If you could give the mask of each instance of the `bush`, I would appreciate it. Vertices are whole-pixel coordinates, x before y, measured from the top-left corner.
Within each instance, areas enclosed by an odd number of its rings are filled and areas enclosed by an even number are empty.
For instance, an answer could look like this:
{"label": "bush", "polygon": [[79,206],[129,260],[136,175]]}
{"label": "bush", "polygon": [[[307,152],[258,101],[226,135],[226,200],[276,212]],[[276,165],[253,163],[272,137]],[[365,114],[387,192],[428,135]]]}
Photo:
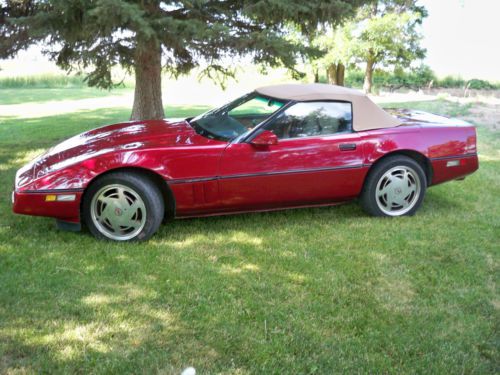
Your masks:
{"label": "bush", "polygon": [[496,84],[483,80],[477,79],[473,79],[468,82],[468,84],[470,89],[476,89],[481,90],[481,89],[485,90],[489,90],[500,89],[500,83],[496,83]]}
{"label": "bush", "polygon": [[[429,66],[422,65],[421,67],[408,71],[398,68],[393,72],[389,72],[381,70],[375,70],[373,80],[373,89],[376,91],[382,88],[388,89],[392,91],[404,88],[416,90],[427,88],[431,82],[433,88],[459,88],[464,89],[468,84],[470,89],[489,90],[500,89],[500,83],[494,83],[484,80],[476,79],[472,79],[468,81],[458,76],[447,76],[439,80]],[[349,87],[362,88],[364,80],[364,72],[360,69],[352,69],[346,72],[345,85]]]}
{"label": "bush", "polygon": [[447,76],[443,78],[436,81],[434,86],[436,87],[445,88],[464,88],[466,84],[466,81],[460,77],[452,76]]}
{"label": "bush", "polygon": [[345,81],[345,85],[349,87],[361,88],[363,86],[364,80],[364,72],[359,69],[353,69],[351,70],[347,70],[346,72]]}
{"label": "bush", "polygon": [[468,86],[469,89],[485,90],[489,90],[500,89],[500,83],[493,83],[485,80],[477,79],[465,80],[460,77],[452,76],[447,76],[442,79],[436,81],[434,86],[442,88],[460,88],[464,89]]}
{"label": "bush", "polygon": [[[407,72],[401,69],[397,69],[393,72],[388,72],[380,70],[374,71],[373,86],[375,90],[382,88],[388,88],[392,90],[403,88],[409,88],[418,90],[420,88],[427,87],[431,81],[435,81],[436,77],[430,68],[426,66],[422,66],[417,69]],[[364,78],[364,72],[359,69],[347,71],[345,80],[346,86],[359,88],[363,86]]]}

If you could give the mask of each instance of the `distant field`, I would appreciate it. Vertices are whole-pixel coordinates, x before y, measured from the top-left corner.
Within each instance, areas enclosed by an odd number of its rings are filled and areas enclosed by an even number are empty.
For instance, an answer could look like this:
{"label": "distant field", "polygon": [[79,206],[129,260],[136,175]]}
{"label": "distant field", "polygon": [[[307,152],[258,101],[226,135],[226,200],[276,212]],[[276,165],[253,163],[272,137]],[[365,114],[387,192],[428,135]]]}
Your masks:
{"label": "distant field", "polygon": [[[367,217],[356,202],[341,206],[167,222],[149,243],[121,244],[97,241],[87,233],[57,232],[51,219],[11,215],[10,194],[16,170],[32,157],[61,140],[91,128],[128,119],[128,108],[106,108],[45,117],[21,112],[14,118],[0,117],[0,374],[131,373],[179,374],[186,366],[194,366],[200,374],[307,374],[362,373],[496,374],[499,369],[500,296],[498,290],[500,275],[500,133],[478,122],[480,170],[465,180],[429,188],[422,208],[416,216],[389,220]],[[468,118],[476,107],[441,100],[387,104]],[[8,90],[10,103],[43,102],[51,91]],[[168,117],[184,117],[202,112],[209,107],[171,105],[166,107]],[[95,93],[70,89],[49,96],[76,100]],[[0,98],[5,105],[5,90],[0,90]]]}

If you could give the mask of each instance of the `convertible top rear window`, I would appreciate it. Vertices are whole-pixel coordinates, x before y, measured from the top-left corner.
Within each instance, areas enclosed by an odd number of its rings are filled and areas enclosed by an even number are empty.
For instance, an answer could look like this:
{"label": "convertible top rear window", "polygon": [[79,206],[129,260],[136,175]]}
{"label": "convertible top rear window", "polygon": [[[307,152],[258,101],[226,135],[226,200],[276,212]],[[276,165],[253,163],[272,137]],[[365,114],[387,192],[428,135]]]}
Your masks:
{"label": "convertible top rear window", "polygon": [[277,135],[279,139],[287,139],[317,136],[326,136],[338,133],[350,132],[352,129],[352,105],[348,102],[331,101],[329,102],[320,101],[316,102],[300,102],[288,107],[273,119],[270,123],[266,125],[266,129],[271,131]]}

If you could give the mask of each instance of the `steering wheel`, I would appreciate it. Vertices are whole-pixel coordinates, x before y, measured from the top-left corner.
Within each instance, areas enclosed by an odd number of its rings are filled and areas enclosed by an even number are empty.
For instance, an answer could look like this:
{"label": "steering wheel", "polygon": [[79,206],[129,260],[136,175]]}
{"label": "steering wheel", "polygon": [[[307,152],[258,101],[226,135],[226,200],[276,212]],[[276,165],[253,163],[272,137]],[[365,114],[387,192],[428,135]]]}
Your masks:
{"label": "steering wheel", "polygon": [[237,135],[241,134],[247,131],[248,129],[241,123],[232,117],[230,115],[226,114],[223,119],[223,124],[229,128],[228,130],[232,130]]}
{"label": "steering wheel", "polygon": [[323,126],[322,126],[318,117],[316,117],[315,120],[317,126],[318,134],[322,134],[323,128]]}

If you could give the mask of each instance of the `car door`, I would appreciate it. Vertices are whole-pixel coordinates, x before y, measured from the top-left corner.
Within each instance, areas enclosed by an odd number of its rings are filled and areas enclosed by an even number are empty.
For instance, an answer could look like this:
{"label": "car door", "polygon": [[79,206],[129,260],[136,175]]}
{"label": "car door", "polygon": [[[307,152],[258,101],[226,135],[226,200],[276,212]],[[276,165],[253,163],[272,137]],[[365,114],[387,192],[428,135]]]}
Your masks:
{"label": "car door", "polygon": [[[362,141],[360,136],[352,130],[352,103],[327,101],[328,102],[302,102],[294,104],[285,109],[255,132],[251,138],[243,142],[232,143],[223,152],[220,163],[219,186],[221,205],[227,210],[248,210],[319,204],[345,200],[357,196],[360,191],[364,175],[366,171],[363,165]],[[264,146],[258,146],[252,143],[252,138],[258,137],[265,130],[272,131],[278,138],[278,144]]]}

